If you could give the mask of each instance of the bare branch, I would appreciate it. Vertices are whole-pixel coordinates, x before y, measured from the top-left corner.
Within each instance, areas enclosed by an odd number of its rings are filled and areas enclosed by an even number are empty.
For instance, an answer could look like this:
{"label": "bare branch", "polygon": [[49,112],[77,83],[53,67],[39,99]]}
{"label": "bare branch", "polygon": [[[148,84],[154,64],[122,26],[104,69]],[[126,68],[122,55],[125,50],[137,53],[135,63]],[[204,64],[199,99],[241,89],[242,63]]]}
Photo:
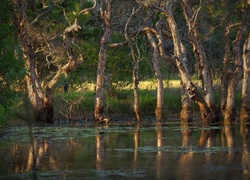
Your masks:
{"label": "bare branch", "polygon": [[50,6],[48,9],[37,16],[30,24],[32,26],[36,23],[37,23],[40,18],[42,18],[42,17],[50,12],[52,12],[50,11],[52,10]]}
{"label": "bare branch", "polygon": [[96,0],[94,0],[94,3],[92,7],[81,10],[78,14],[78,16],[81,14],[85,15],[86,14],[87,14],[94,9],[95,9],[95,8],[97,4]]}

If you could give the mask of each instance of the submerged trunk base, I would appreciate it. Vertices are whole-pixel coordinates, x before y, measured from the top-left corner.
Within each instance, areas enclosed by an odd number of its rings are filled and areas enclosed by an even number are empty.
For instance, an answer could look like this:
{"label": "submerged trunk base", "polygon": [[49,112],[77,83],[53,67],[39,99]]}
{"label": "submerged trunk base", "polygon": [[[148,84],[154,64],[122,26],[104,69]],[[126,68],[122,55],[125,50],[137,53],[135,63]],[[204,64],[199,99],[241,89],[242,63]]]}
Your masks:
{"label": "submerged trunk base", "polygon": [[53,123],[54,113],[53,107],[51,106],[52,107],[48,107],[38,110],[35,111],[34,114],[35,121],[49,123]]}
{"label": "submerged trunk base", "polygon": [[94,121],[97,123],[108,123],[110,119],[104,115],[104,112],[103,107],[95,107],[94,112]]}
{"label": "submerged trunk base", "polygon": [[160,107],[156,107],[155,112],[156,119],[157,121],[161,121],[163,117],[162,116],[162,108]]}
{"label": "submerged trunk base", "polygon": [[246,122],[250,122],[249,116],[246,110],[246,108],[241,108],[240,115],[240,121],[244,123]]}

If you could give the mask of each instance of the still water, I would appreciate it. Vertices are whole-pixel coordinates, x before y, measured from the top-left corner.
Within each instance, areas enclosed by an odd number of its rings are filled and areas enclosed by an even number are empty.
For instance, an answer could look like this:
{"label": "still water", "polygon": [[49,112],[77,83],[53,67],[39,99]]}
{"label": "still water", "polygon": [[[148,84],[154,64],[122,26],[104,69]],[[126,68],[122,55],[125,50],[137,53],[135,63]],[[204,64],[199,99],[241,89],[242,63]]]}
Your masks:
{"label": "still water", "polygon": [[119,125],[79,127],[75,127],[55,126],[57,127],[38,126],[32,128],[32,136],[29,127],[22,126],[9,128],[6,133],[0,137],[0,179],[183,179],[187,180],[200,179],[250,179],[250,136],[249,127],[243,126],[224,126],[205,128],[198,126],[189,126],[171,125],[162,123],[162,124]]}

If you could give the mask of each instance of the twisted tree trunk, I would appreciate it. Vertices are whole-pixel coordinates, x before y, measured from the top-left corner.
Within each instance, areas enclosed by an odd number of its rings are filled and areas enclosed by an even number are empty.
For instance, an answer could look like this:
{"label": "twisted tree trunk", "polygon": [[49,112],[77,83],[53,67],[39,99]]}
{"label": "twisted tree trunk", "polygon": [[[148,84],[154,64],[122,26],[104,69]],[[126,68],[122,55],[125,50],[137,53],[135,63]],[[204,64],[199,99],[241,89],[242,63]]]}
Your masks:
{"label": "twisted tree trunk", "polygon": [[[156,36],[158,40],[159,48],[160,53],[161,57],[172,63],[174,63],[178,70],[180,78],[185,88],[187,94],[190,99],[198,104],[203,122],[204,125],[208,125],[212,122],[213,122],[215,118],[212,112],[208,106],[202,95],[199,92],[192,82],[187,68],[184,62],[185,62],[186,58],[184,51],[184,46],[181,42],[181,40],[179,36],[179,30],[175,20],[172,13],[172,1],[170,0],[168,1],[167,1],[164,9],[158,6],[142,1],[139,2],[145,5],[145,6],[157,11],[161,12],[165,17],[168,23],[168,26],[171,32],[173,42],[174,46],[174,56],[170,57],[165,54],[163,45],[164,39],[163,37],[161,28],[157,28],[157,31],[154,30],[149,28],[143,30],[145,30],[152,31]],[[158,26],[160,23],[162,22],[158,22]]]}
{"label": "twisted tree trunk", "polygon": [[52,104],[52,100],[51,89],[47,87],[45,92],[42,88],[39,81],[36,72],[35,59],[35,53],[33,47],[34,47],[32,38],[28,31],[29,25],[28,18],[26,14],[26,1],[20,0],[13,0],[13,4],[14,8],[16,25],[18,29],[18,35],[20,39],[21,43],[21,47],[23,54],[23,58],[25,61],[26,68],[27,74],[26,72],[25,78],[27,89],[28,96],[33,109],[35,121],[40,121],[49,123],[53,122],[54,113]]}
{"label": "twisted tree trunk", "polygon": [[209,65],[208,66],[207,57],[204,48],[201,42],[198,37],[197,21],[198,15],[199,12],[202,7],[203,6],[199,6],[193,13],[193,11],[187,0],[182,0],[181,2],[184,16],[186,20],[186,24],[188,25],[188,31],[189,37],[193,46],[193,50],[198,66],[198,75],[202,83],[202,87],[204,95],[204,98],[213,115],[217,120],[218,118],[218,111],[215,104],[214,91],[212,83],[212,78]]}
{"label": "twisted tree trunk", "polygon": [[96,87],[95,99],[94,116],[94,121],[99,122],[103,121],[107,122],[109,119],[104,116],[104,109],[103,105],[104,97],[104,80],[105,76],[106,60],[106,52],[108,47],[108,43],[112,33],[111,28],[111,0],[105,0],[105,10],[101,10],[102,17],[105,25],[105,31],[101,39],[100,46],[98,62],[97,74]]}

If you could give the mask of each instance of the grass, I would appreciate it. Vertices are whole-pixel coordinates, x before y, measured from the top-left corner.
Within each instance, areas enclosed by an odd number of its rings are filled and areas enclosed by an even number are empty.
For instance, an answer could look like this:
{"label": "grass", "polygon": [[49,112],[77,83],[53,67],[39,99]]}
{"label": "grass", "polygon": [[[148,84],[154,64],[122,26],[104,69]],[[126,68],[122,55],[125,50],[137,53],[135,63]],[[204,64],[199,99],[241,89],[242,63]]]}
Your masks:
{"label": "grass", "polygon": [[[93,116],[94,102],[95,98],[94,91],[94,83],[89,83],[85,82],[84,84],[76,89],[70,89],[68,93],[64,93],[62,89],[57,88],[53,96],[53,103],[55,115],[55,119],[62,119],[66,120],[77,119],[88,119]],[[119,82],[112,85],[116,88],[113,88],[109,91],[105,91],[104,106],[104,110],[105,114],[112,116],[134,116],[133,107],[133,88],[131,84],[127,82]],[[165,80],[164,83],[165,90],[164,91],[164,111],[163,117],[174,114],[179,114],[181,110],[181,95],[179,87],[180,83],[180,80]],[[155,80],[151,80],[147,81],[141,81],[139,84],[139,93],[140,103],[142,115],[154,115],[156,104],[156,84]],[[19,96],[14,104],[14,106],[10,108],[10,112],[8,117],[0,108],[0,123],[5,123],[11,119],[16,119],[21,117],[21,119],[25,119],[25,105],[23,102],[23,98]],[[238,93],[236,99],[236,105],[238,106],[240,103],[240,93]],[[219,104],[219,93],[216,90],[215,97]],[[197,105],[193,102],[193,107],[194,111],[198,111]],[[200,86],[199,81],[193,81],[196,85]]]}

